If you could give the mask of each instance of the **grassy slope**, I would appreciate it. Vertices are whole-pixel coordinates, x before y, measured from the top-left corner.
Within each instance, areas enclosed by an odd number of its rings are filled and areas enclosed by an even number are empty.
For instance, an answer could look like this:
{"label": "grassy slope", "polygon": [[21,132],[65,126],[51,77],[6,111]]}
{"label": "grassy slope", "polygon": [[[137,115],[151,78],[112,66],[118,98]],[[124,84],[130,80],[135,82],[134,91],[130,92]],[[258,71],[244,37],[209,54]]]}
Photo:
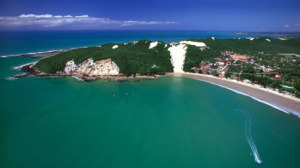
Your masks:
{"label": "grassy slope", "polygon": [[[166,72],[172,72],[173,68],[170,61],[170,54],[167,46],[165,49],[165,43],[162,42],[152,49],[149,49],[150,41],[142,40],[136,44],[130,43],[126,45],[122,44],[116,44],[120,47],[116,49],[112,49],[113,43],[106,44],[101,47],[92,47],[73,50],[62,53],[55,56],[43,59],[34,66],[42,72],[50,73],[54,73],[58,71],[63,71],[67,61],[74,60],[77,65],[89,58],[93,58],[94,61],[110,58],[119,66],[121,73],[129,75],[137,73],[144,74],[162,74]],[[246,39],[219,39],[213,40],[210,38],[197,40],[193,38],[189,40],[204,42],[209,47],[202,51],[197,47],[189,45],[187,51],[184,67],[184,71],[190,71],[190,67],[199,66],[200,61],[213,61],[215,58],[220,56],[220,51],[234,51],[243,54],[247,54],[268,60],[278,57],[277,53],[295,53],[300,54],[300,40],[295,38],[283,41],[269,37],[267,38],[261,38],[252,40]],[[297,65],[291,66],[289,68],[296,69],[293,73],[298,74],[299,68],[297,70]],[[282,68],[282,72],[284,73],[291,70],[286,68]],[[258,52],[264,52],[266,55],[259,55]],[[156,64],[156,69],[151,67]],[[269,42],[265,39],[269,39],[273,42]]]}
{"label": "grassy slope", "polygon": [[[111,48],[116,44],[112,43],[106,44],[100,47],[93,47],[77,49],[61,53],[55,56],[43,59],[36,64],[35,67],[36,68],[43,72],[50,73],[54,73],[58,71],[63,71],[67,61],[74,59],[76,64],[82,63],[84,61],[89,58],[91,58],[95,61],[110,58],[118,65],[120,69],[120,73],[129,75],[137,73],[144,74],[163,74],[166,72],[173,72],[173,67],[170,61],[170,54],[167,46],[165,49],[165,43],[161,42],[155,47],[149,50],[150,41],[142,40],[136,44],[130,43],[126,45],[122,44],[117,44],[119,47],[115,49]],[[153,65],[157,65],[154,68]]]}

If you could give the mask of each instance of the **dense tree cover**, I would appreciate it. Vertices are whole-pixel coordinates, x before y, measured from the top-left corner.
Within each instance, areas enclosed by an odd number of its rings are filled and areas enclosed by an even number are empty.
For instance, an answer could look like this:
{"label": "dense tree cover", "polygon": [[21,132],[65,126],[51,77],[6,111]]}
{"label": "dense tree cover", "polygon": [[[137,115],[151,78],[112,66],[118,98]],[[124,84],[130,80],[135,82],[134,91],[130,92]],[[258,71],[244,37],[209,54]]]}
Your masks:
{"label": "dense tree cover", "polygon": [[209,49],[204,49],[202,52],[198,47],[190,45],[188,45],[188,46],[185,59],[184,68],[183,70],[187,72],[192,72],[191,68],[194,67],[199,67],[199,63],[202,61],[215,62],[218,60],[214,59],[215,58],[221,55],[220,54],[217,50]]}
{"label": "dense tree cover", "polygon": [[228,72],[235,73],[241,73],[239,72],[248,73],[256,73],[255,68],[254,70],[253,66],[246,64],[244,65],[230,66],[229,70],[228,71]]}
{"label": "dense tree cover", "polygon": [[[119,44],[109,43],[104,45],[100,47],[93,47],[83,48],[67,51],[54,56],[43,59],[38,62],[34,67],[41,71],[47,73],[55,73],[58,71],[63,71],[67,61],[71,60],[73,59],[76,64],[82,63],[84,61],[91,58],[95,61],[110,58],[118,65],[120,69],[120,73],[128,75],[137,74],[135,73],[144,74],[163,74],[167,72],[173,72],[173,67],[170,61],[170,54],[167,47],[165,47],[165,43],[161,42],[155,47],[149,50],[150,41],[145,40],[141,40],[136,43],[123,44]],[[111,49],[114,45],[118,45],[119,47],[115,49]]]}
{"label": "dense tree cover", "polygon": [[[184,67],[184,71],[191,71],[191,67],[199,67],[199,63],[202,61],[216,62],[216,58],[221,56],[220,51],[231,51],[242,54],[247,54],[253,56],[256,63],[267,67],[271,67],[283,75],[284,80],[288,81],[292,81],[300,77],[300,58],[293,56],[281,56],[277,53],[291,53],[300,54],[300,39],[294,38],[287,40],[280,40],[269,37],[265,38],[257,38],[253,40],[245,39],[216,39],[214,40],[210,38],[197,40],[193,39],[189,40],[203,42],[208,46],[202,50],[199,48],[188,44]],[[142,40],[137,43],[121,44],[117,44],[119,47],[115,49],[111,49],[115,44],[111,42],[100,47],[90,47],[67,51],[54,56],[43,59],[34,66],[42,72],[51,73],[55,73],[64,69],[66,62],[73,59],[77,65],[89,58],[93,58],[94,61],[110,58],[119,66],[121,73],[129,75],[137,73],[144,74],[161,74],[167,72],[172,72],[173,68],[170,61],[170,54],[167,47],[165,47],[165,43],[161,42],[153,49],[149,49],[150,41]],[[249,73],[256,73],[252,67],[238,67],[231,69],[233,73],[243,71]],[[272,40],[270,42],[266,40],[266,39]]]}
{"label": "dense tree cover", "polygon": [[[234,51],[243,54],[257,54],[258,52],[271,53],[300,53],[300,40],[298,39],[281,40],[270,37],[262,37],[258,38],[253,39],[255,40],[243,39],[217,39],[213,40],[210,38],[198,40],[194,39],[190,40],[204,42],[206,45],[212,49],[220,51],[224,51],[225,50],[230,51]],[[271,42],[267,41],[267,39],[271,40]]]}
{"label": "dense tree cover", "polygon": [[[259,64],[267,67],[271,67],[275,70],[284,75],[284,79],[288,81],[292,81],[296,78],[300,77],[300,58],[293,56],[282,56],[277,54],[282,53],[291,53],[300,54],[300,39],[296,38],[292,38],[287,40],[281,40],[270,37],[260,37],[252,40],[246,39],[216,39],[214,40],[210,38],[204,39],[189,39],[192,41],[204,42],[208,48],[202,51],[198,48],[197,50],[194,46],[188,46],[185,62],[184,69],[186,71],[191,71],[190,69],[195,66],[198,67],[200,62],[209,59],[220,57],[221,55],[220,51],[232,51],[237,53],[250,55],[253,56],[255,61]],[[243,69],[234,68],[232,72],[236,72]],[[267,41],[268,38],[271,42]]]}
{"label": "dense tree cover", "polygon": [[294,87],[296,90],[295,94],[296,96],[296,97],[300,98],[300,81],[296,81],[298,82],[295,82]]}
{"label": "dense tree cover", "polygon": [[261,76],[256,76],[252,74],[244,74],[244,73],[240,75],[240,78],[243,79],[247,79],[251,81],[252,82],[260,84],[265,87],[268,86],[274,88],[279,88],[277,89],[281,88],[280,84],[283,82],[279,81],[273,80],[267,77]]}

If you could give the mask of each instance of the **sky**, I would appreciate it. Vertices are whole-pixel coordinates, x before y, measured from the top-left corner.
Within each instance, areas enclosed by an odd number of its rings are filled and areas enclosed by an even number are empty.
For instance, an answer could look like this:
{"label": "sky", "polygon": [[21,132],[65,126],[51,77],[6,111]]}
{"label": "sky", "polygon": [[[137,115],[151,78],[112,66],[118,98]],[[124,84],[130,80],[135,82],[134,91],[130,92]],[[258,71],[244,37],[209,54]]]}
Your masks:
{"label": "sky", "polygon": [[0,30],[98,30],[192,30],[215,31],[271,31],[300,32],[300,0],[200,0],[47,0],[0,0]]}

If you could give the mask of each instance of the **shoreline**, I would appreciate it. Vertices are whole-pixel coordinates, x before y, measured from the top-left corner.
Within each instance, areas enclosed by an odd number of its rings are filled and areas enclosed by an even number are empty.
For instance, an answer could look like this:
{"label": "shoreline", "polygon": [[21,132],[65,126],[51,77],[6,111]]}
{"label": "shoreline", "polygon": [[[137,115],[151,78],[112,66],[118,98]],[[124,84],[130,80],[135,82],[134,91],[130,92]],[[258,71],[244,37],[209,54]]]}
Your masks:
{"label": "shoreline", "polygon": [[297,98],[292,96],[283,94],[264,88],[262,88],[241,82],[224,78],[220,78],[208,75],[189,73],[170,73],[169,75],[184,77],[185,77],[206,82],[225,88],[235,92],[252,98],[258,101],[289,114],[297,115],[300,119],[300,99]]}
{"label": "shoreline", "polygon": [[76,74],[46,74],[39,72],[35,69],[30,66],[35,63],[30,63],[14,68],[20,70],[27,72],[26,74],[21,74],[12,77],[15,78],[20,78],[28,76],[40,77],[59,76],[63,77],[64,76],[68,76],[76,78],[78,80],[83,81],[108,80],[114,80],[120,82],[135,78],[140,79],[138,78],[154,79],[163,76],[176,76],[189,78],[206,82],[228,89],[242,95],[250,97],[260,102],[282,111],[288,114],[292,114],[298,116],[300,119],[300,99],[293,96],[281,93],[270,89],[264,88],[260,86],[237,81],[232,79],[221,78],[209,75],[198,74],[194,73],[186,73],[188,72],[180,73],[167,73],[164,75],[138,75],[130,76],[124,75],[92,76],[88,76]]}
{"label": "shoreline", "polygon": [[121,82],[132,79],[149,79],[147,80],[155,79],[165,75],[160,75],[156,74],[152,75],[141,75],[143,74],[135,75],[125,75],[121,74],[117,75],[108,75],[94,76],[90,76],[82,74],[75,73],[71,74],[62,73],[48,74],[41,72],[34,68],[32,68],[32,64],[33,65],[37,62],[31,62],[33,63],[29,63],[19,66],[13,68],[13,69],[25,72],[26,73],[19,74],[12,76],[8,77],[10,78],[14,78],[14,79],[18,78],[29,77],[73,77],[78,80],[87,82],[99,80],[109,80],[119,82]]}

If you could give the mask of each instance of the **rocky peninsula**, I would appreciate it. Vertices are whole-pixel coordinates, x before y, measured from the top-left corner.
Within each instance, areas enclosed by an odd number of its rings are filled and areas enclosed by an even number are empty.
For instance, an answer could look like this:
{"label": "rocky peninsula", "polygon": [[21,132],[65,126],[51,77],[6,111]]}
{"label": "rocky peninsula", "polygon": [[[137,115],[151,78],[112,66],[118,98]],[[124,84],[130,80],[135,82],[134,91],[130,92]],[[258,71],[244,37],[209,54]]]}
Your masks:
{"label": "rocky peninsula", "polygon": [[[264,88],[293,96],[300,97],[300,68],[299,70],[300,57],[296,57],[300,52],[300,40],[291,38],[286,40],[268,37],[260,38],[230,39],[217,39],[213,37],[205,39],[191,39],[183,41],[170,43],[165,43],[161,41],[153,41],[143,40],[120,44],[114,43],[108,43],[101,46],[75,49],[59,53],[56,55],[43,58],[37,62],[31,64],[27,64],[21,69],[28,73],[20,75],[14,77],[35,76],[73,76],[87,81],[101,79],[125,79],[139,77],[153,78],[168,73],[183,73],[187,72],[207,75],[239,81],[249,84],[257,85]],[[282,53],[294,53],[294,55],[282,55]]]}

